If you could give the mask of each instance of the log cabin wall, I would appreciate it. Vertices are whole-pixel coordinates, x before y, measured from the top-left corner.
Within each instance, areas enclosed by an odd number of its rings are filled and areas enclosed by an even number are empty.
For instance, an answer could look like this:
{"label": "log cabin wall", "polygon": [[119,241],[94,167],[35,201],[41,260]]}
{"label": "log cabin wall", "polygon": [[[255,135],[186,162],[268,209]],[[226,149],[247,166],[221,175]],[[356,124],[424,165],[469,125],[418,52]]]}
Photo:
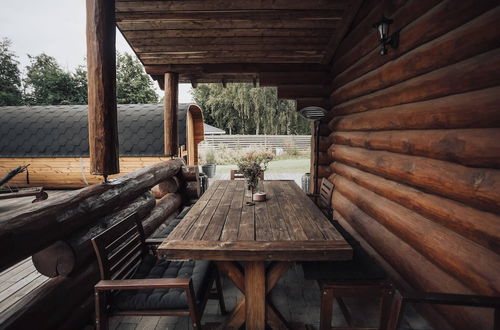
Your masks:
{"label": "log cabin wall", "polygon": [[[335,53],[332,63],[331,107],[328,126],[330,130],[328,148],[322,144],[321,162],[329,162],[330,180],[336,185],[332,200],[336,218],[350,230],[357,233],[365,245],[401,283],[420,290],[431,291],[500,295],[500,146],[500,8],[498,1],[455,1],[415,0],[411,1],[365,1]],[[459,329],[491,329],[492,311],[483,309],[455,307],[440,307],[423,310],[439,330],[450,326]],[[372,26],[383,14],[395,20],[390,28],[391,32],[400,30],[400,44],[397,50],[389,49],[389,55],[380,56],[376,33]]]}

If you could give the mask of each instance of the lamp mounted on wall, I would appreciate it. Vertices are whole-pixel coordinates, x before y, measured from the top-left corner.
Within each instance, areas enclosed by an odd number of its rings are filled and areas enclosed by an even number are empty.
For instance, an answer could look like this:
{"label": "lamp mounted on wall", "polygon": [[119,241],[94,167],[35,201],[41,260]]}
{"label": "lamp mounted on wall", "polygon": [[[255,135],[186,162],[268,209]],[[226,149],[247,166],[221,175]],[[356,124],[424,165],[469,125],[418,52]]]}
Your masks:
{"label": "lamp mounted on wall", "polygon": [[389,26],[393,23],[393,19],[389,19],[384,16],[382,16],[381,20],[372,26],[377,29],[381,46],[380,55],[387,55],[387,45],[390,45],[393,49],[397,49],[399,45],[399,31],[394,32],[393,34],[389,36]]}
{"label": "lamp mounted on wall", "polygon": [[314,121],[314,126],[315,132],[314,130],[315,144],[315,152],[314,171],[315,169],[314,178],[314,186],[313,193],[319,193],[318,176],[318,172],[319,164],[318,160],[319,154],[319,130],[320,120],[324,118],[327,114],[327,111],[323,108],[316,106],[309,106],[299,110],[300,115],[307,119]]}

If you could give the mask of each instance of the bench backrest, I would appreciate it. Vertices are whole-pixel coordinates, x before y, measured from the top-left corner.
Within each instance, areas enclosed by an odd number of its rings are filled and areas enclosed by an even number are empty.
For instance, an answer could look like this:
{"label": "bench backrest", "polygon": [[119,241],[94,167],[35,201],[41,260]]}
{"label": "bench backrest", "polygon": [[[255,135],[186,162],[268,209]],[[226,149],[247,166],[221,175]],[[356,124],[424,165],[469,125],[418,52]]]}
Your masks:
{"label": "bench backrest", "polygon": [[143,229],[142,224],[136,213],[134,213],[102,232],[91,240],[93,246],[96,253],[102,280],[112,280],[129,278],[137,268],[143,258],[148,252]]}
{"label": "bench backrest", "polygon": [[[242,173],[238,170],[231,170],[230,173],[230,178],[231,180],[244,179],[244,177]],[[264,171],[260,171],[259,174],[259,178],[260,180],[264,180]]]}

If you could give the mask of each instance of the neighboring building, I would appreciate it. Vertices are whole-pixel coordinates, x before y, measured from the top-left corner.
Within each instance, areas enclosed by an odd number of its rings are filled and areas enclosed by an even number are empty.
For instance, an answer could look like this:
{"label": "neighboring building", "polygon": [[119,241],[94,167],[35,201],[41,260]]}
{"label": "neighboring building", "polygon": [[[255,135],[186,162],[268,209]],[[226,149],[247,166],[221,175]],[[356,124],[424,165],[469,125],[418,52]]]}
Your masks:
{"label": "neighboring building", "polygon": [[204,126],[204,131],[205,135],[223,135],[227,133],[223,130],[213,126],[209,125],[205,123]]}
{"label": "neighboring building", "polygon": [[[87,110],[87,105],[60,105],[58,106],[14,106],[0,107],[0,177],[19,165],[30,164],[29,169],[30,185],[58,188],[62,187],[75,188],[102,181],[101,177],[89,175],[89,156]],[[121,175],[168,158],[164,157],[163,108],[163,104],[132,104],[118,106],[119,147]],[[178,117],[178,134],[180,153],[188,164],[196,166],[198,157],[198,145],[204,138],[204,129],[201,110],[197,105],[179,104]],[[14,185],[27,186],[25,175],[19,175],[9,182]]]}

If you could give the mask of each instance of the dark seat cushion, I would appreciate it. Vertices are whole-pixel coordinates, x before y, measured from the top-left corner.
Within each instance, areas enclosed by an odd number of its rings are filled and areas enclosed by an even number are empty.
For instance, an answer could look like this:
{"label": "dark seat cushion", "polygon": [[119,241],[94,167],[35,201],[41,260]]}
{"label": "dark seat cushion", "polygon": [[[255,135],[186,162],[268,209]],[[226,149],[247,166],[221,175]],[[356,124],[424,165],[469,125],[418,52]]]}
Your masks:
{"label": "dark seat cushion", "polygon": [[[207,288],[209,280],[210,261],[173,261],[156,259],[154,256],[147,255],[140,265],[132,278],[142,279],[153,278],[192,278],[196,298],[199,302],[203,297],[203,293]],[[188,308],[187,298],[185,290],[181,289],[143,289],[141,290],[124,290],[116,292],[112,297],[113,305],[120,310],[153,310],[176,309],[184,309]]]}
{"label": "dark seat cushion", "polygon": [[164,224],[157,229],[151,236],[151,238],[166,238],[179,223],[189,211],[192,208],[189,206],[190,207],[185,207],[176,217],[176,218],[167,223]]}
{"label": "dark seat cushion", "polygon": [[340,282],[367,281],[376,280],[381,280],[386,278],[386,274],[380,265],[369,255],[362,248],[359,244],[353,244],[353,259],[348,261],[311,262],[306,262],[302,263],[305,278],[309,280],[331,281]]}
{"label": "dark seat cushion", "polygon": [[182,219],[174,218],[176,219],[173,219],[169,222],[159,227],[150,237],[153,238],[166,238],[179,223]]}

